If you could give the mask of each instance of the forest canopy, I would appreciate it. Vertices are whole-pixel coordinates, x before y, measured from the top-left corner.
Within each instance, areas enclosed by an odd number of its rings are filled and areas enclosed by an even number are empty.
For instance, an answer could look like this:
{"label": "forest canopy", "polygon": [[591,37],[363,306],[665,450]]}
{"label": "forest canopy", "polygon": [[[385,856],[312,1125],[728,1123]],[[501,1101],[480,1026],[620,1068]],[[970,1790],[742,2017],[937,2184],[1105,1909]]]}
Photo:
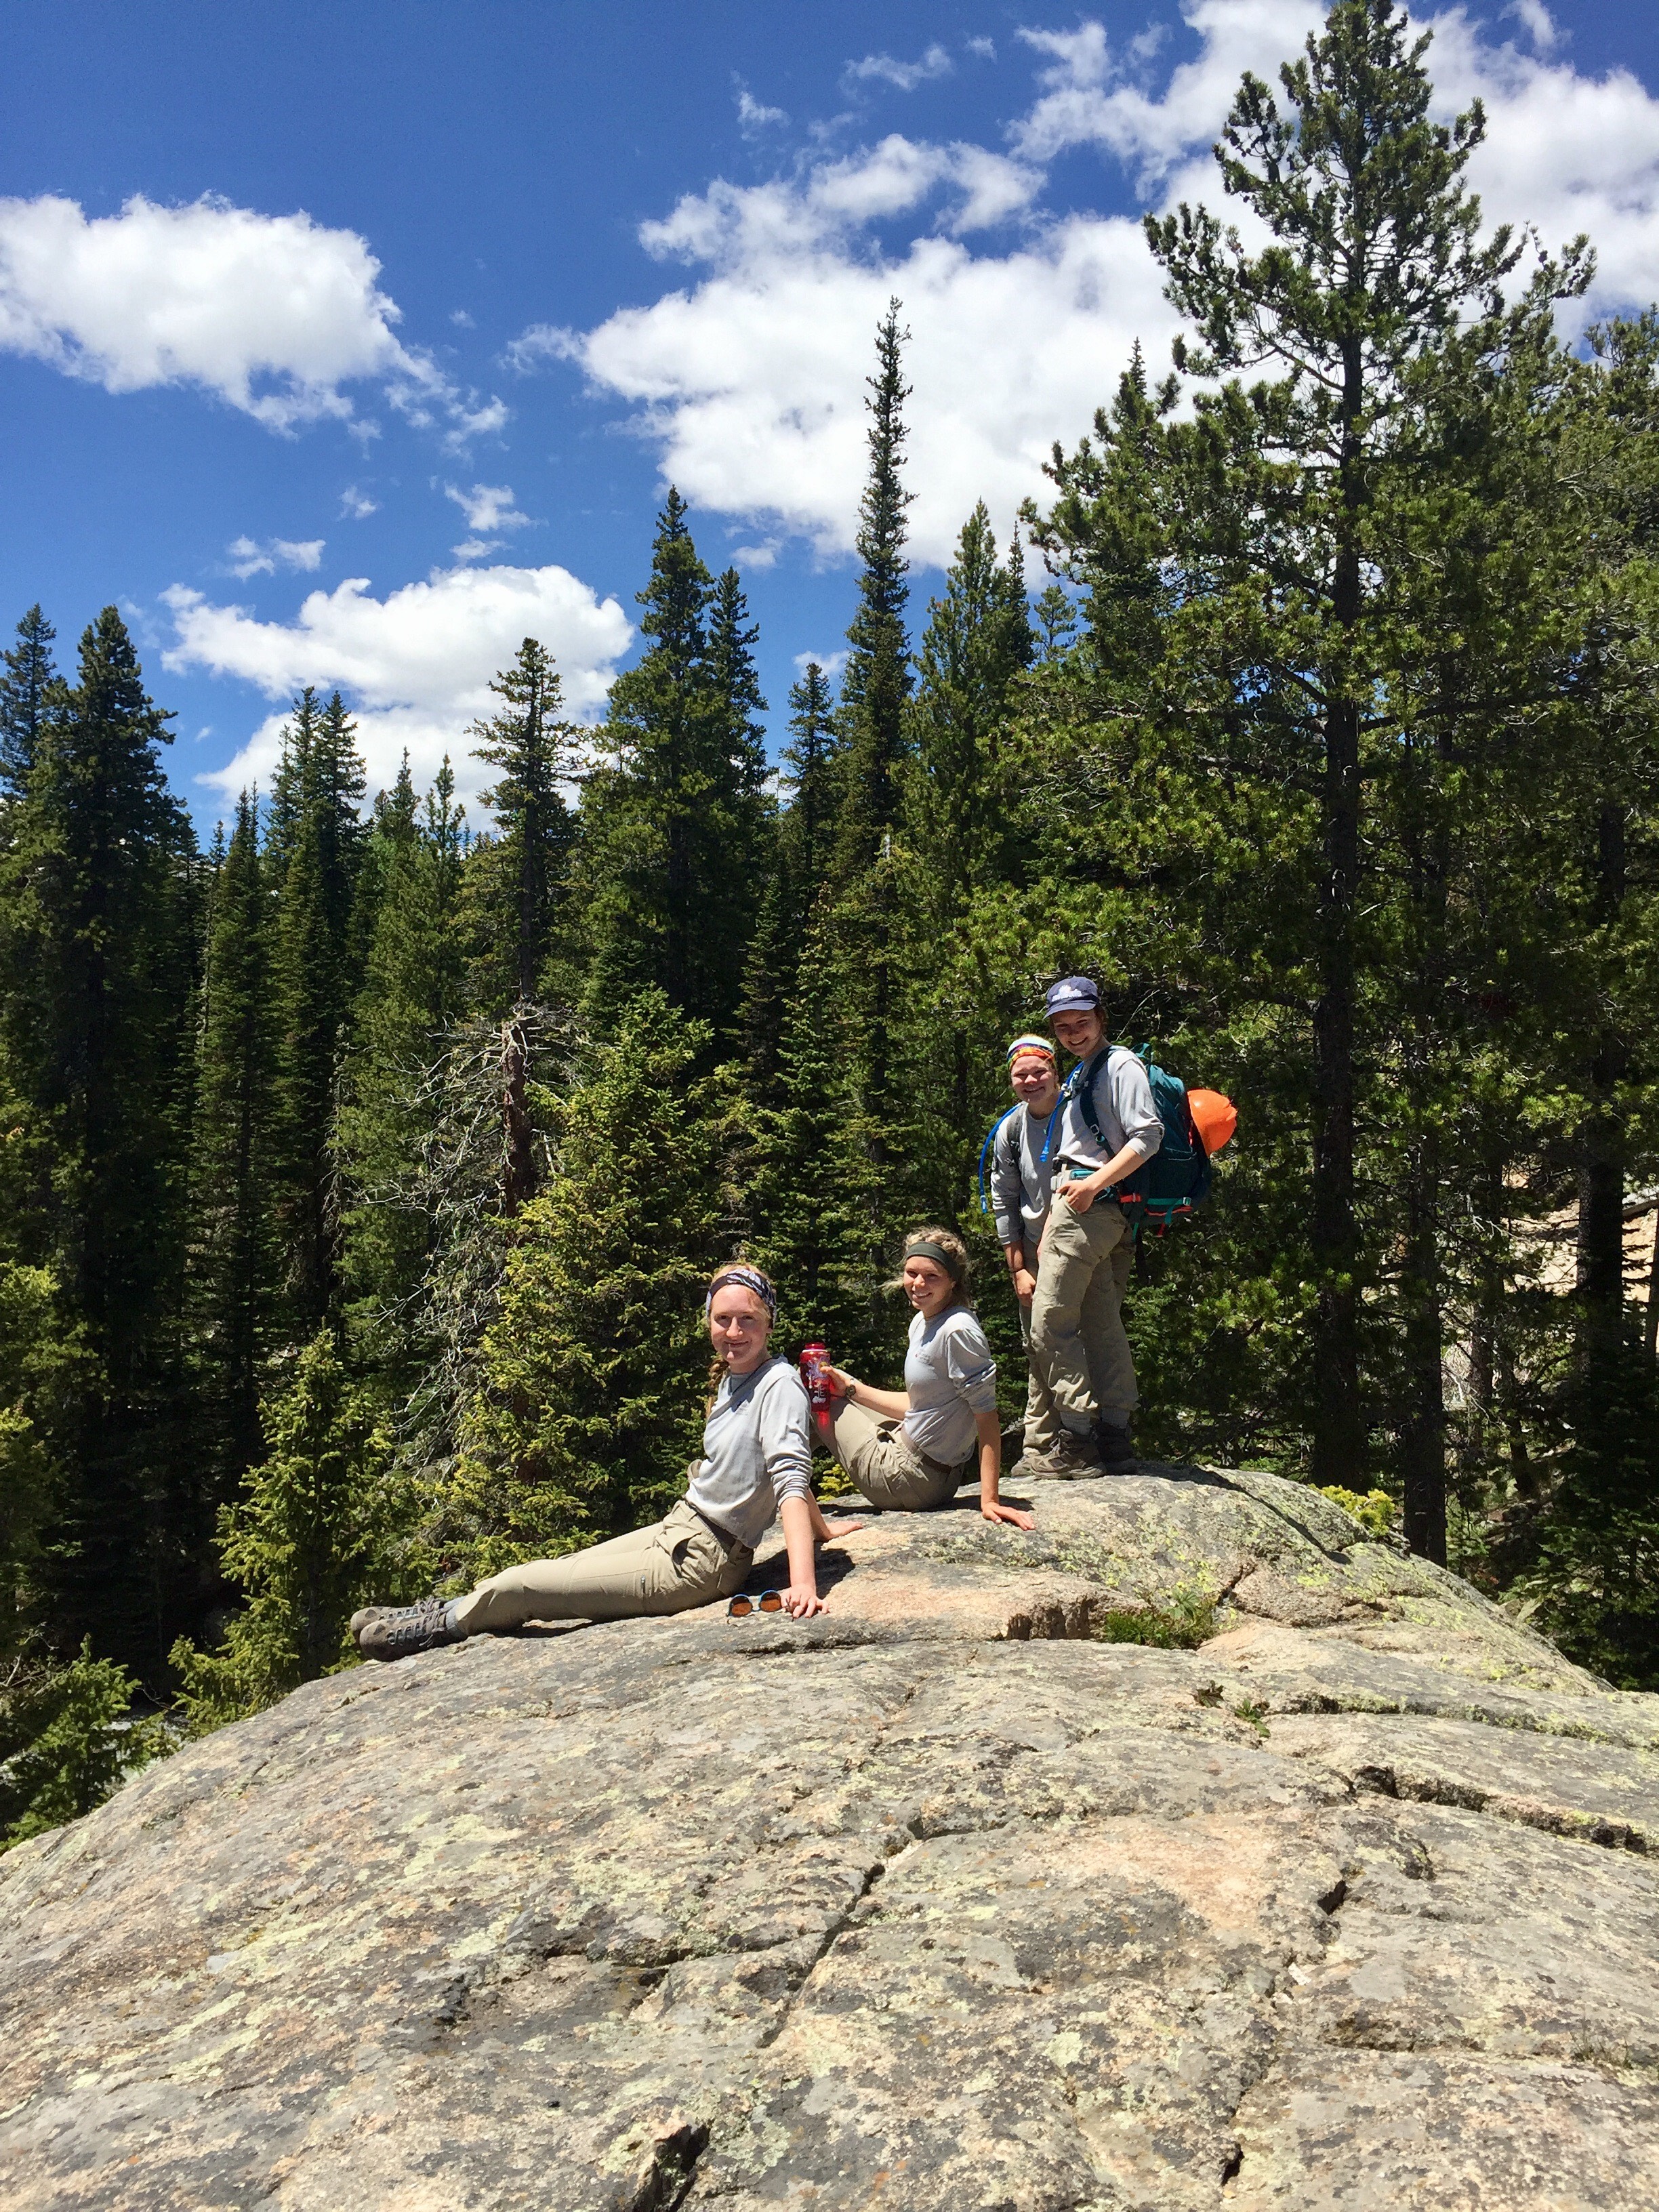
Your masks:
{"label": "forest canopy", "polygon": [[[1487,229],[1463,175],[1483,118],[1431,120],[1429,46],[1387,0],[1343,0],[1273,87],[1245,78],[1217,149],[1218,185],[1259,249],[1201,205],[1146,226],[1188,336],[1166,374],[1136,356],[1007,538],[977,505],[937,596],[917,605],[906,550],[907,329],[896,299],[875,334],[855,588],[841,682],[808,665],[771,759],[742,577],[705,566],[685,502],[668,490],[640,600],[643,649],[591,728],[570,721],[552,658],[527,637],[467,742],[491,777],[480,819],[404,774],[372,801],[343,698],[295,697],[275,776],[202,851],[165,774],[168,728],[113,606],[64,656],[40,606],[22,617],[0,680],[0,1828],[10,1841],[89,1808],[134,1759],[352,1661],[345,1623],[365,1598],[414,1597],[638,1525],[675,1497],[702,1427],[700,1285],[716,1261],[745,1250],[782,1286],[781,1348],[821,1335],[852,1364],[896,1367],[901,1323],[879,1289],[906,1226],[935,1219],[995,1256],[974,1166],[1006,1093],[1003,1053],[1059,973],[1096,976],[1116,1035],[1238,1103],[1241,1127],[1193,1224],[1139,1246],[1128,1313],[1148,1455],[1261,1468],[1389,1501],[1404,1540],[1512,1605],[1617,1685],[1659,1688],[1659,311],[1561,337],[1558,310],[1588,284],[1592,248]],[[981,1299],[1012,1414],[1024,1393],[1017,1314],[996,1267]]]}

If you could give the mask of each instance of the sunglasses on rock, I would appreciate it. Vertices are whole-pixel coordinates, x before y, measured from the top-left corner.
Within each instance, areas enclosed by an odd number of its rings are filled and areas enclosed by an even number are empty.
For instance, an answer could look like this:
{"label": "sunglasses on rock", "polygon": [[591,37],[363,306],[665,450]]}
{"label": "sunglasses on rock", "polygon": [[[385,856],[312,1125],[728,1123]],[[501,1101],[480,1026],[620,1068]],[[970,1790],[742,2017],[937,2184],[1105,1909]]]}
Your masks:
{"label": "sunglasses on rock", "polygon": [[754,1597],[742,1593],[732,1598],[727,1607],[728,1617],[744,1618],[756,1612],[772,1613],[783,1610],[783,1595],[778,1589],[769,1589]]}

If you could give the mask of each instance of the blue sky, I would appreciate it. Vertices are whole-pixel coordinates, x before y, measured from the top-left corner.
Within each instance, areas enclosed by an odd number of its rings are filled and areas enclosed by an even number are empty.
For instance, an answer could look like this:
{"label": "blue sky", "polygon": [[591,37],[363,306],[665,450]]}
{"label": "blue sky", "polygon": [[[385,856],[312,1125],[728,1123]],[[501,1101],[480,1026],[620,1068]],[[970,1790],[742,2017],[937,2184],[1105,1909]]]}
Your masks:
{"label": "blue sky", "polygon": [[[158,700],[179,711],[173,779],[206,826],[243,779],[266,778],[283,698],[307,679],[347,691],[377,781],[407,747],[422,779],[447,745],[467,786],[464,732],[490,672],[532,629],[557,653],[584,716],[636,643],[630,628],[664,483],[678,481],[710,567],[738,562],[762,629],[763,672],[777,724],[800,656],[834,653],[851,610],[863,375],[881,302],[896,290],[911,327],[918,615],[962,519],[980,495],[1006,532],[1051,441],[1081,433],[1139,332],[1161,361],[1173,327],[1133,220],[1141,209],[1215,191],[1206,151],[1243,67],[1270,72],[1316,17],[1308,0],[1165,0],[1061,15],[1036,7],[377,4],[331,7],[13,0],[7,12],[8,128],[0,147],[0,401],[6,428],[0,623],[40,599],[67,647],[101,604],[125,609]],[[1601,252],[1598,313],[1659,296],[1659,10],[1518,4],[1425,16],[1445,107],[1483,97],[1492,125],[1475,175],[1491,215],[1536,222],[1547,242],[1587,229]]]}

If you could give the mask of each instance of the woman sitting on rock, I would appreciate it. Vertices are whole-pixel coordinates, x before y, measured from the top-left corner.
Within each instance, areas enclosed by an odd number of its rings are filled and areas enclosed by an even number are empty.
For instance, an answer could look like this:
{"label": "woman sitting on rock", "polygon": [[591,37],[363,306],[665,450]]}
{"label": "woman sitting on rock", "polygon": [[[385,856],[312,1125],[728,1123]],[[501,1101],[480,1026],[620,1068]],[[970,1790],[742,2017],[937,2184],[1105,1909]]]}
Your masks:
{"label": "woman sitting on rock", "polygon": [[677,1613],[737,1592],[750,1571],[756,1546],[775,1516],[781,1516],[790,1569],[784,1608],[801,1620],[824,1609],[817,1586],[814,1543],[849,1534],[862,1523],[825,1521],[810,1489],[811,1452],[806,1393],[794,1365],[767,1349],[778,1303],[773,1284],[760,1270],[734,1262],[715,1273],[704,1306],[714,1358],[702,1459],[691,1463],[688,1493],[659,1523],[554,1560],[535,1560],[508,1569],[455,1600],[430,1599],[406,1608],[368,1608],[352,1621],[359,1649],[368,1656],[389,1660],[479,1634],[517,1628],[530,1620],[603,1620]]}
{"label": "woman sitting on rock", "polygon": [[826,1370],[839,1400],[817,1415],[820,1435],[867,1502],[888,1510],[927,1510],[949,1504],[978,1462],[981,1513],[986,1519],[1030,1529],[1034,1516],[1000,1502],[1001,1437],[996,1404],[994,1363],[979,1322],[965,1299],[969,1260],[963,1243],[948,1229],[926,1225],[907,1237],[899,1284],[913,1308],[902,1393],[879,1390],[837,1369]]}

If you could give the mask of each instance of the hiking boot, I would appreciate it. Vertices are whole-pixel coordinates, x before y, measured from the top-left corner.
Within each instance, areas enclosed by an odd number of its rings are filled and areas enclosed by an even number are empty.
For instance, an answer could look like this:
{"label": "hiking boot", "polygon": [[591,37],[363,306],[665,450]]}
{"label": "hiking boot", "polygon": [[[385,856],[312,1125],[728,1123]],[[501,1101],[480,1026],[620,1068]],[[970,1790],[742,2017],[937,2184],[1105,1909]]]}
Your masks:
{"label": "hiking boot", "polygon": [[434,1597],[402,1608],[374,1609],[371,1617],[357,1633],[358,1650],[365,1657],[389,1661],[465,1639],[465,1632],[452,1625],[447,1601]]}
{"label": "hiking boot", "polygon": [[397,1609],[388,1606],[374,1605],[360,1608],[352,1615],[349,1626],[349,1632],[354,1641],[358,1638],[362,1629],[371,1621]]}
{"label": "hiking boot", "polygon": [[1097,1476],[1102,1470],[1098,1454],[1092,1437],[1065,1431],[1046,1452],[1025,1455],[1012,1471],[1012,1476],[1035,1480],[1077,1480]]}
{"label": "hiking boot", "polygon": [[1139,1468],[1128,1425],[1101,1420],[1096,1427],[1102,1471],[1115,1475],[1135,1474]]}

